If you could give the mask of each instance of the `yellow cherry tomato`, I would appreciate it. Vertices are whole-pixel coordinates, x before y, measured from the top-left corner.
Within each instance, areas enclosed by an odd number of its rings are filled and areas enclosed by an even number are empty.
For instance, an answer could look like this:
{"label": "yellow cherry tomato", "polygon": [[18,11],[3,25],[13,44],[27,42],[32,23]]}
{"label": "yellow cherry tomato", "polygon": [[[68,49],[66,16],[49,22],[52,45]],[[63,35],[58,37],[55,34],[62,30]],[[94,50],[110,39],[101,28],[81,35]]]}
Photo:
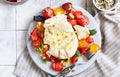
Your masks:
{"label": "yellow cherry tomato", "polygon": [[79,48],[89,47],[87,46],[89,45],[88,42],[84,39],[80,39],[82,40],[79,40],[78,44]]}
{"label": "yellow cherry tomato", "polygon": [[55,15],[62,14],[66,14],[66,12],[63,8],[59,7],[54,9],[54,13]]}
{"label": "yellow cherry tomato", "polygon": [[91,44],[90,48],[90,52],[94,53],[98,51],[100,48],[100,46],[96,43],[92,43],[94,44]]}
{"label": "yellow cherry tomato", "polygon": [[37,22],[36,24],[36,28],[41,32],[43,32],[44,31],[43,22]]}

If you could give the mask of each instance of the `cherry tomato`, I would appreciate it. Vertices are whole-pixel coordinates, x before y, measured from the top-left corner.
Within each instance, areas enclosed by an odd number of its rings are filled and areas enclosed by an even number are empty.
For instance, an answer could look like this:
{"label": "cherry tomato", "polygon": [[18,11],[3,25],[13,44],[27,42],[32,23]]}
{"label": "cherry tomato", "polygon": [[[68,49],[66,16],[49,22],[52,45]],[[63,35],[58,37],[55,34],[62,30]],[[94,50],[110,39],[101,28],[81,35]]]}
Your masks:
{"label": "cherry tomato", "polygon": [[31,36],[32,41],[34,41],[38,39],[38,32],[37,28],[34,28],[33,33],[32,31],[30,38]]}
{"label": "cherry tomato", "polygon": [[77,19],[77,23],[82,26],[85,26],[89,24],[89,20],[87,16],[83,15],[81,17]]}
{"label": "cherry tomato", "polygon": [[74,65],[75,62],[77,62],[78,58],[77,56],[73,56],[71,59],[71,61]]}
{"label": "cherry tomato", "polygon": [[79,48],[89,47],[88,46],[89,44],[88,43],[85,39],[81,39],[80,41],[79,39],[78,45],[79,43]]}
{"label": "cherry tomato", "polygon": [[100,46],[96,43],[92,43],[94,44],[91,44],[90,48],[90,52],[94,53],[98,51],[100,48]]}
{"label": "cherry tomato", "polygon": [[61,62],[61,59],[57,58],[53,56],[50,56],[50,60],[54,62]]}
{"label": "cherry tomato", "polygon": [[63,67],[63,64],[59,62],[53,62],[52,67],[54,70],[58,71],[62,71]]}
{"label": "cherry tomato", "polygon": [[49,18],[53,17],[54,16],[54,12],[52,8],[50,7],[48,7],[43,10],[43,14],[44,18],[48,19]]}
{"label": "cherry tomato", "polygon": [[36,25],[36,29],[37,27],[38,31],[43,32],[44,31],[43,22],[37,22]]}
{"label": "cherry tomato", "polygon": [[64,3],[62,6],[62,8],[66,10],[67,12],[71,10],[72,8],[73,10],[72,3],[70,2],[66,2],[68,3]]}
{"label": "cherry tomato", "polygon": [[75,11],[74,14],[75,18],[77,19],[82,17],[83,13],[80,11]]}
{"label": "cherry tomato", "polygon": [[40,47],[38,46],[42,45],[42,40],[41,39],[37,39],[39,40],[32,41],[32,45],[35,47]]}
{"label": "cherry tomato", "polygon": [[43,41],[44,37],[44,32],[41,32],[40,35],[40,37]]}
{"label": "cherry tomato", "polygon": [[90,36],[86,38],[86,40],[89,44],[90,43],[94,42],[94,39]]}
{"label": "cherry tomato", "polygon": [[68,19],[68,22],[73,26],[77,25],[77,21],[74,19]]}
{"label": "cherry tomato", "polygon": [[46,52],[43,52],[43,56],[48,60],[46,61],[50,61],[50,58]]}
{"label": "cherry tomato", "polygon": [[85,48],[80,48],[79,50],[81,54],[85,54],[87,52],[88,48],[89,47],[83,47]]}
{"label": "cherry tomato", "polygon": [[43,47],[43,53],[46,53],[49,49],[49,45],[48,44],[44,44]]}
{"label": "cherry tomato", "polygon": [[62,14],[66,14],[66,12],[63,8],[59,7],[54,9],[54,13],[55,15]]}

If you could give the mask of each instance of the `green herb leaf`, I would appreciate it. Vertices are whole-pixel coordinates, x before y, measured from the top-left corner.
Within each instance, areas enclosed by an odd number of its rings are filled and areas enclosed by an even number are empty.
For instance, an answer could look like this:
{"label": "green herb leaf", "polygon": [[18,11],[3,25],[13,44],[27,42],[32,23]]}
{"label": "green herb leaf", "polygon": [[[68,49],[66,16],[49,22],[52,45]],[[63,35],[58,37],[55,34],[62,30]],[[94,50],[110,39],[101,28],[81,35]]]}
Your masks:
{"label": "green herb leaf", "polygon": [[37,51],[42,52],[44,48],[43,43],[41,46],[37,48]]}
{"label": "green herb leaf", "polygon": [[42,58],[45,63],[47,63],[47,61],[46,57],[44,57]]}
{"label": "green herb leaf", "polygon": [[90,31],[90,35],[94,35],[98,32],[97,31],[96,29],[91,29],[93,30],[88,30]]}
{"label": "green herb leaf", "polygon": [[80,53],[78,49],[75,54],[75,56],[79,57],[80,55]]}

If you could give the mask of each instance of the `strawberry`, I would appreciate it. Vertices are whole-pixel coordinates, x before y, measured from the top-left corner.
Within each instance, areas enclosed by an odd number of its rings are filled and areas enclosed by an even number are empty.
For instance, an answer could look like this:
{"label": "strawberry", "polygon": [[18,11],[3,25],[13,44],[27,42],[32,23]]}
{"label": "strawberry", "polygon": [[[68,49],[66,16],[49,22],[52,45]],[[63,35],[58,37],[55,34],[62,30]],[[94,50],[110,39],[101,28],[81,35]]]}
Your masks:
{"label": "strawberry", "polygon": [[73,13],[75,14],[74,15],[76,19],[81,18],[83,14],[81,11],[77,11]]}
{"label": "strawberry", "polygon": [[32,31],[30,38],[31,36],[32,41],[34,41],[38,39],[38,32],[37,28],[33,28],[35,29]]}
{"label": "strawberry", "polygon": [[77,25],[77,20],[73,19],[68,19],[68,22],[73,26]]}
{"label": "strawberry", "polygon": [[85,26],[89,24],[89,20],[87,16],[83,15],[81,17],[77,19],[77,23],[82,26],[84,27]]}
{"label": "strawberry", "polygon": [[52,8],[50,7],[48,7],[43,10],[43,15],[45,19],[46,19],[50,18],[54,16],[54,12]]}
{"label": "strawberry", "polygon": [[72,3],[70,2],[68,2],[62,5],[63,10],[64,9],[68,12],[69,11],[73,8],[72,5]]}

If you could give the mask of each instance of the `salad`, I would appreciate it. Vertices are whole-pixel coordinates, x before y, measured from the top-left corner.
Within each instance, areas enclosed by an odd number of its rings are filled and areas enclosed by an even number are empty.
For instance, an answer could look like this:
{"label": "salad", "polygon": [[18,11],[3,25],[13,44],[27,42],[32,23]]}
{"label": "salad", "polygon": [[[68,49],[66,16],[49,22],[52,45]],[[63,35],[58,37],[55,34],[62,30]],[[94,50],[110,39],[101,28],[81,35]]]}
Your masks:
{"label": "salad", "polygon": [[41,60],[42,58],[44,62],[50,62],[52,63],[51,67],[56,71],[60,71],[64,69],[68,65],[76,63],[78,59],[81,55],[83,55],[87,52],[96,53],[100,48],[100,46],[96,43],[94,41],[93,34],[94,36],[97,32],[96,29],[89,30],[87,27],[90,21],[89,20],[89,19],[82,11],[74,10],[72,6],[73,6],[72,3],[69,2],[65,3],[61,6],[54,9],[50,7],[46,7],[42,12],[42,15],[36,16],[34,16],[34,21],[36,22],[35,27],[31,33],[30,36],[32,43],[32,44],[35,48],[37,52],[39,52]]}

